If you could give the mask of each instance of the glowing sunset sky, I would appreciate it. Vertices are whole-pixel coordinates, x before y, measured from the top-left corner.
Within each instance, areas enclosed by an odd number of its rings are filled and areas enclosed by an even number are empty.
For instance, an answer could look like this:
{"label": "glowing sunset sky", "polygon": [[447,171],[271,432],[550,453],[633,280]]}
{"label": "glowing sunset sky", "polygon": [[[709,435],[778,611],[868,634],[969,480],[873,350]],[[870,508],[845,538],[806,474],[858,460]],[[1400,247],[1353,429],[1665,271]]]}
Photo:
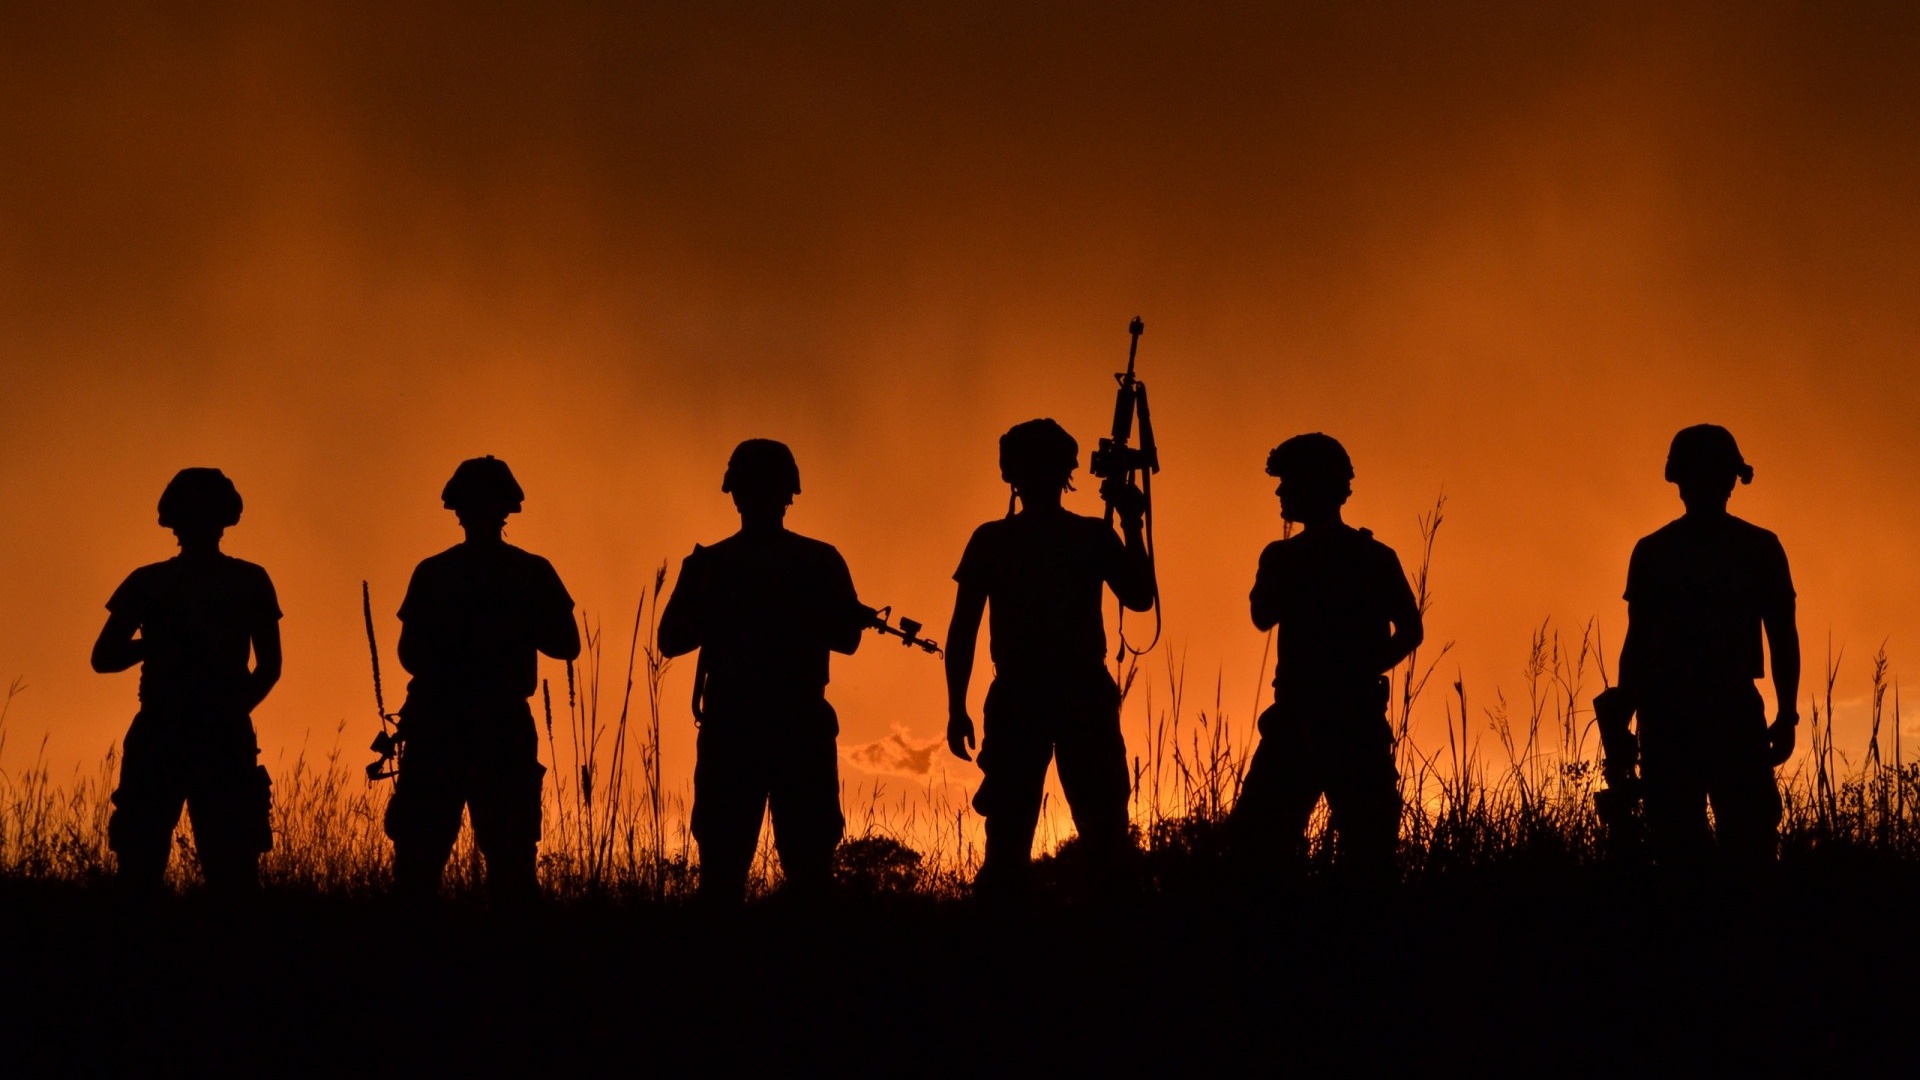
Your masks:
{"label": "glowing sunset sky", "polygon": [[[1660,467],[1671,433],[1699,420],[1727,424],[1758,471],[1732,509],[1780,533],[1793,563],[1813,682],[1828,633],[1850,651],[1840,688],[1858,715],[1867,655],[1886,638],[1897,670],[1920,652],[1919,476],[1920,16],[1893,6],[1754,4],[1688,16],[1667,5],[1029,4],[766,6],[545,4],[510,13],[451,4],[239,6],[225,13],[17,4],[0,17],[0,677],[25,676],[3,764],[18,766],[46,730],[57,766],[96,760],[133,715],[135,676],[94,676],[86,662],[108,595],[130,569],[173,553],[153,503],[180,466],[224,467],[248,503],[226,550],[268,567],[286,610],[287,677],[256,717],[269,761],[347,720],[351,759],[372,732],[358,583],[370,579],[390,662],[400,595],[414,563],[459,538],[436,495],[459,459],[489,452],[509,460],[530,495],[509,539],[548,557],[621,654],[634,601],[656,565],[736,526],[719,475],[740,438],[781,437],[797,451],[805,488],[788,523],[841,547],[863,595],[944,631],[956,561],[972,527],[1006,509],[993,440],[1012,422],[1049,414],[1093,446],[1136,313],[1166,468],[1156,489],[1167,642],[1210,704],[1216,672],[1235,720],[1246,721],[1262,644],[1244,610],[1257,552],[1280,528],[1263,455],[1285,435],[1323,429],[1346,442],[1360,472],[1348,515],[1414,560],[1416,515],[1447,493],[1429,638],[1449,641],[1476,701],[1516,687],[1530,629],[1598,616],[1615,650],[1630,545],[1680,511]],[[937,662],[872,637],[833,677],[847,750],[900,732],[915,747],[941,735],[945,701]],[[668,775],[690,774],[689,663],[669,678]],[[1069,504],[1097,514],[1092,483]]]}

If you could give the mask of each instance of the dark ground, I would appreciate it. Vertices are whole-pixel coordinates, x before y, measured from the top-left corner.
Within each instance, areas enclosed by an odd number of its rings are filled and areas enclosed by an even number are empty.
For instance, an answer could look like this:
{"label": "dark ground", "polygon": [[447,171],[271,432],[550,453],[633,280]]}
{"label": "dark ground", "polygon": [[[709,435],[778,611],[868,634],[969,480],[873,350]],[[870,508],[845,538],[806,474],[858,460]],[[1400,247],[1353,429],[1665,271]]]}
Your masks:
{"label": "dark ground", "polygon": [[1799,864],[1766,887],[1628,880],[1597,871],[1478,871],[1370,897],[1325,884],[1257,901],[1216,896],[1160,897],[1102,907],[1051,905],[1014,915],[957,903],[867,901],[813,913],[765,903],[729,918],[651,905],[555,904],[518,918],[457,902],[427,918],[397,919],[381,904],[270,893],[244,911],[193,895],[131,910],[100,888],[0,881],[6,939],[0,967],[0,1060],[9,1075],[242,1071],[526,1071],[547,1075],[598,1065],[635,1073],[728,1065],[914,1075],[988,1075],[1002,1070],[1137,1073],[1218,1065],[1315,1072],[1389,1068],[1568,1073],[1799,1071],[1883,1063],[1912,1068],[1912,1022],[1920,1001],[1919,868],[1897,864]]}

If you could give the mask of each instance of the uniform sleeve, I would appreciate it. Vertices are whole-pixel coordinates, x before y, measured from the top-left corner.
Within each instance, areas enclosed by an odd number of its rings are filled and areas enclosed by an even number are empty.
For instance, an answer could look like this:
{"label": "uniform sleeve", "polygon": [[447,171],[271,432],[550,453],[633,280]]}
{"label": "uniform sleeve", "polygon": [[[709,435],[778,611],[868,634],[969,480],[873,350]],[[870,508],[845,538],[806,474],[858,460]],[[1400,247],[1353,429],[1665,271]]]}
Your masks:
{"label": "uniform sleeve", "polygon": [[964,586],[989,590],[994,576],[996,560],[993,555],[994,546],[989,525],[983,525],[973,533],[964,551],[959,565],[953,575],[954,580]]}
{"label": "uniform sleeve", "polygon": [[538,601],[545,612],[554,615],[569,617],[575,605],[551,561],[542,558],[536,576]]}
{"label": "uniform sleeve", "polygon": [[1381,582],[1382,596],[1388,612],[1399,613],[1417,609],[1418,605],[1409,579],[1397,554],[1392,548],[1381,545]]}
{"label": "uniform sleeve", "polygon": [[850,570],[844,558],[837,550],[829,549],[826,571],[826,582],[830,599],[838,608],[858,605],[858,594],[851,577]]}
{"label": "uniform sleeve", "polygon": [[1249,598],[1256,606],[1273,599],[1279,575],[1280,550],[1277,544],[1269,544],[1261,553],[1257,563],[1255,581]]}
{"label": "uniform sleeve", "polygon": [[1277,541],[1263,549],[1257,564],[1255,581],[1249,596],[1251,612],[1256,625],[1270,625],[1278,619],[1279,583],[1282,573],[1281,567],[1283,550]]}
{"label": "uniform sleeve", "polygon": [[1129,571],[1124,544],[1113,528],[1102,519],[1089,517],[1088,526],[1096,565],[1101,569],[1102,580],[1110,586],[1115,586],[1126,578]]}
{"label": "uniform sleeve", "polygon": [[117,587],[106,603],[107,610],[112,614],[131,617],[144,623],[147,612],[147,591],[142,573],[136,570]]}
{"label": "uniform sleeve", "polygon": [[1796,596],[1785,551],[1776,534],[1768,533],[1762,550],[1761,581],[1763,598],[1771,607],[1792,602]]}
{"label": "uniform sleeve", "polygon": [[834,548],[828,547],[822,563],[821,582],[826,611],[832,613],[833,631],[837,633],[847,626],[864,628],[863,608],[844,557]]}
{"label": "uniform sleeve", "polygon": [[403,623],[422,618],[432,606],[432,600],[430,596],[430,576],[426,562],[418,565],[410,578],[409,584],[401,606],[396,615]]}
{"label": "uniform sleeve", "polygon": [[251,605],[251,611],[254,616],[262,621],[279,621],[284,615],[278,603],[276,590],[268,573],[262,568],[257,568],[257,580]]}
{"label": "uniform sleeve", "polygon": [[1649,587],[1646,577],[1648,572],[1646,567],[1645,544],[1644,540],[1635,546],[1630,558],[1626,586],[1622,598],[1630,603],[1645,596]]}

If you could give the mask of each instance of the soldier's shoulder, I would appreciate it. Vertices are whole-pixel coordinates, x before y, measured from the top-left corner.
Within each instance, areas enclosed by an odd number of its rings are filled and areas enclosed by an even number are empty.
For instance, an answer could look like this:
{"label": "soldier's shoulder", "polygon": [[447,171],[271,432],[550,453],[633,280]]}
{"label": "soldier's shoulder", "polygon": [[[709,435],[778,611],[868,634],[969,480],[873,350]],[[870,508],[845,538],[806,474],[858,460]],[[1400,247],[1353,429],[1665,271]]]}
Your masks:
{"label": "soldier's shoulder", "polygon": [[823,571],[835,571],[846,568],[846,561],[835,545],[820,539],[789,532],[791,548],[797,558],[807,565]]}
{"label": "soldier's shoulder", "polygon": [[455,545],[424,558],[416,565],[415,576],[428,575],[445,572],[459,562],[462,557],[461,545]]}
{"label": "soldier's shoulder", "polygon": [[1349,542],[1372,554],[1389,556],[1397,558],[1397,554],[1391,546],[1378,539],[1370,528],[1362,527],[1354,527],[1349,536]]}
{"label": "soldier's shoulder", "polygon": [[1081,542],[1093,545],[1120,544],[1119,537],[1113,526],[1102,516],[1083,515],[1076,512],[1069,512],[1067,516],[1067,526]]}
{"label": "soldier's shoulder", "polygon": [[267,570],[263,566],[244,559],[231,556],[223,556],[227,561],[228,572],[235,577],[254,583],[271,585],[271,578]]}
{"label": "soldier's shoulder", "polygon": [[1735,516],[1727,515],[1730,529],[1752,543],[1778,546],[1780,542],[1777,535],[1773,531]]}
{"label": "soldier's shoulder", "polygon": [[999,543],[1009,534],[1012,527],[1012,518],[994,518],[986,521],[975,528],[970,537],[969,546],[988,545]]}
{"label": "soldier's shoulder", "polygon": [[786,542],[798,550],[802,550],[815,555],[830,555],[838,556],[838,549],[830,542],[788,530],[785,532]]}
{"label": "soldier's shoulder", "polygon": [[179,573],[180,565],[177,557],[138,566],[126,576],[127,582],[155,580]]}
{"label": "soldier's shoulder", "polygon": [[129,573],[115,592],[116,597],[148,593],[177,578],[179,571],[177,560],[170,559],[139,566]]}
{"label": "soldier's shoulder", "polygon": [[532,568],[552,569],[551,561],[542,556],[510,544],[505,545],[508,558],[517,563]]}
{"label": "soldier's shoulder", "polygon": [[1636,541],[1635,551],[1652,553],[1670,548],[1680,542],[1687,528],[1686,518],[1682,517],[1674,519]]}

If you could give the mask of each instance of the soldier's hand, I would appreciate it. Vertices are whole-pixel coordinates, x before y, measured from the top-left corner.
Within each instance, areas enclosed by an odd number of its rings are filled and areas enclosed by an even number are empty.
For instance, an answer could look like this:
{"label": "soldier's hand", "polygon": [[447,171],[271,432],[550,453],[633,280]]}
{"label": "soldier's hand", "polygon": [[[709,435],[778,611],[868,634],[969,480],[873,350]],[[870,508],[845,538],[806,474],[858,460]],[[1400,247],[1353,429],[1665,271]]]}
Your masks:
{"label": "soldier's hand", "polygon": [[1785,763],[1795,750],[1798,716],[1796,712],[1782,711],[1768,730],[1769,754],[1769,764],[1776,767]]}
{"label": "soldier's hand", "polygon": [[975,723],[966,712],[962,710],[950,713],[947,729],[947,743],[951,753],[956,757],[964,761],[974,760],[970,752],[976,745]]}
{"label": "soldier's hand", "polygon": [[1131,528],[1141,524],[1147,505],[1146,494],[1136,485],[1116,477],[1104,482],[1100,490],[1101,497],[1113,508],[1124,526]]}

